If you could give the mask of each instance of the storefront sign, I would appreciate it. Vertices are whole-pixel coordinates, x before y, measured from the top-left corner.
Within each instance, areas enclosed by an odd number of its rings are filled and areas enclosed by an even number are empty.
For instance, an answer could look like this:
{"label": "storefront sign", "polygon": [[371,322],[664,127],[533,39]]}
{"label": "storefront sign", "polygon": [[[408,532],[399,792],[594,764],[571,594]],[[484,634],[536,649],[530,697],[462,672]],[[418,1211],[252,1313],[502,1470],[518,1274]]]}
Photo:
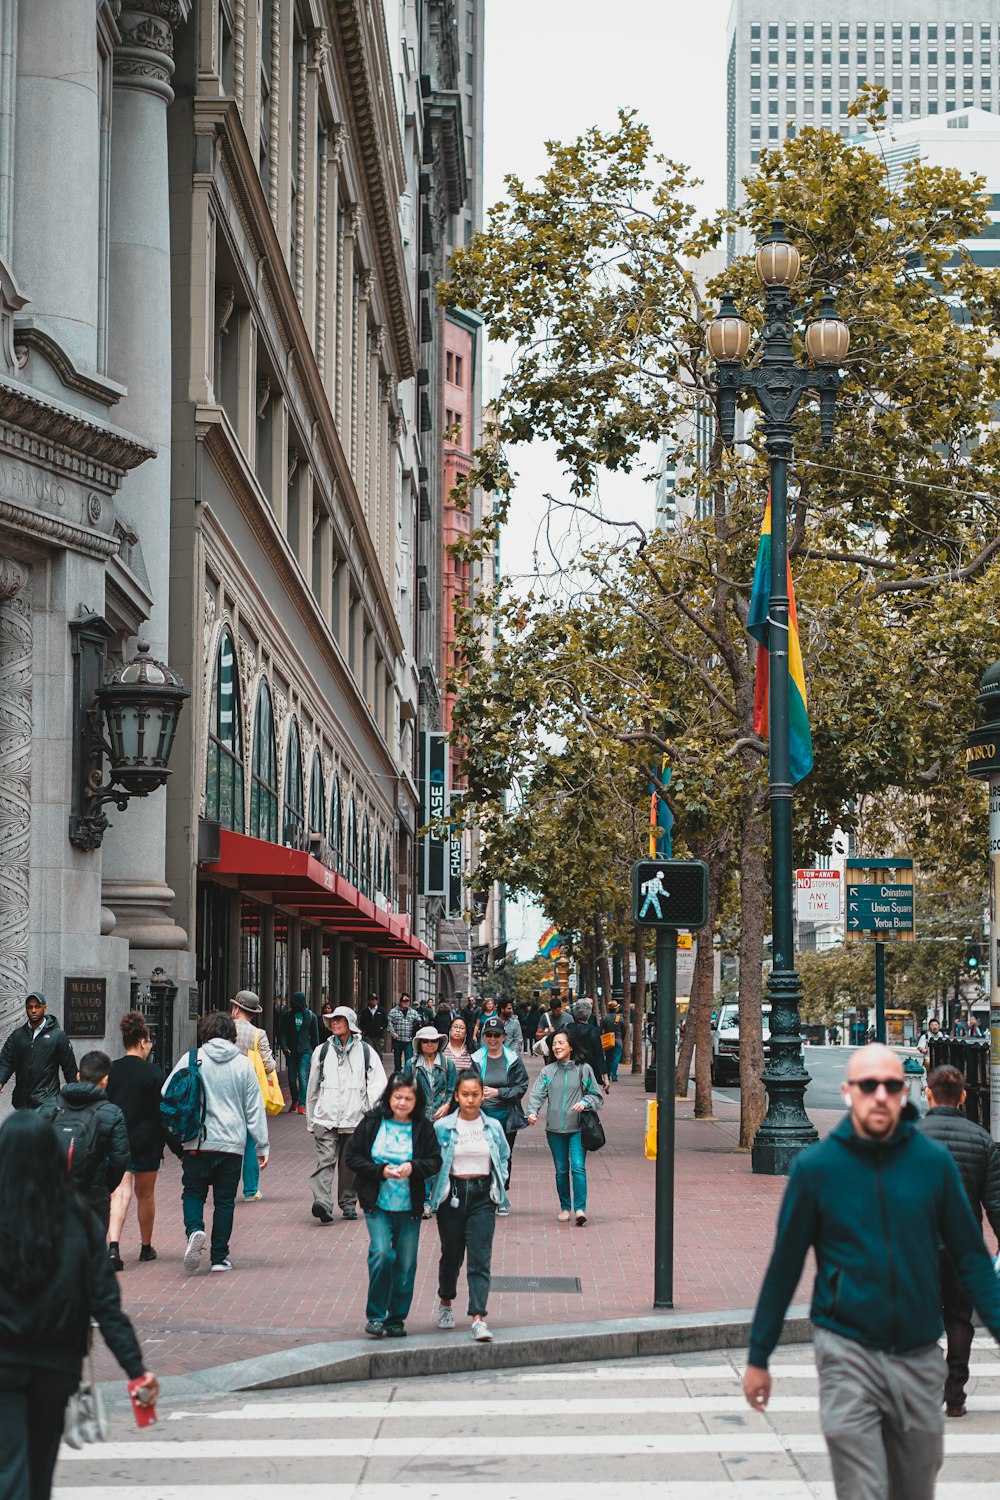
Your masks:
{"label": "storefront sign", "polygon": [[106,1031],[106,1008],[107,982],[106,978],[70,977],[64,978],[64,996],[63,1029],[70,1038],[104,1038]]}

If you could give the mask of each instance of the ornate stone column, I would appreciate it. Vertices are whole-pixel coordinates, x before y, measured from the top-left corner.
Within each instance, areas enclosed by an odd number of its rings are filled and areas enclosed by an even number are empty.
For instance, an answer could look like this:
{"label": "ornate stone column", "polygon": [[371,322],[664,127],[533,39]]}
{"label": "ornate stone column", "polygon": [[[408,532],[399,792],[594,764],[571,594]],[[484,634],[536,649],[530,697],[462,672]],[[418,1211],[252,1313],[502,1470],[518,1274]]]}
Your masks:
{"label": "ornate stone column", "polygon": [[[126,478],[116,504],[138,536],[155,600],[147,629],[152,656],[169,660],[171,369],[170,235],[167,146],[167,107],[172,94],[174,29],[187,18],[188,0],[123,0],[119,21],[121,40],[114,53],[109,242],[110,367],[129,392],[116,411],[122,426],[143,438],[157,455]],[[116,935],[129,938],[132,960],[142,977],[158,963],[174,978],[185,977],[188,969],[179,954],[188,947],[187,934],[172,921],[173,893],[165,882],[166,796],[162,789],[146,799],[135,799],[105,837],[103,859],[103,901],[117,916]]]}
{"label": "ornate stone column", "polygon": [[32,617],[28,567],[8,556],[0,556],[0,1033],[5,1034],[13,1021],[20,1019],[27,983],[31,799],[32,689]]}

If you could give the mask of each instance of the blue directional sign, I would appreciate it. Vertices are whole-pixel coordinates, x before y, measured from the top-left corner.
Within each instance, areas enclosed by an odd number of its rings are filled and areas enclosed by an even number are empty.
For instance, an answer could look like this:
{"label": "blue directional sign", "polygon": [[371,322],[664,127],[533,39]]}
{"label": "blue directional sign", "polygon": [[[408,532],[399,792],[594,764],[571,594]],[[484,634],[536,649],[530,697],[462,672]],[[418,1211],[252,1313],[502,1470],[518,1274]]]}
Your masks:
{"label": "blue directional sign", "polygon": [[434,955],[434,960],[435,964],[463,964],[468,960],[468,954],[463,950],[435,950]]}
{"label": "blue directional sign", "polygon": [[846,888],[846,923],[849,932],[901,933],[914,931],[914,891],[912,885],[882,884],[848,884]]}

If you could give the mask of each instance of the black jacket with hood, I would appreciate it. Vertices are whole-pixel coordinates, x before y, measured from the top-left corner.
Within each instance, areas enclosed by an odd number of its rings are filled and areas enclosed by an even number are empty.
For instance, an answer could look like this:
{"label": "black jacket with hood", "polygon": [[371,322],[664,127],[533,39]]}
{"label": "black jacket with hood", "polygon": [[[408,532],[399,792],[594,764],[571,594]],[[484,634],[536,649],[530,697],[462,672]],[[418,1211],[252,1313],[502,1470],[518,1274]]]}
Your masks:
{"label": "black jacket with hood", "polygon": [[97,1134],[95,1147],[84,1174],[73,1174],[80,1191],[87,1198],[100,1198],[118,1186],[130,1164],[131,1152],[125,1118],[119,1106],[108,1100],[103,1089],[91,1083],[73,1082],[65,1086],[54,1099],[47,1100],[39,1112],[43,1117],[55,1121],[60,1114],[92,1111],[97,1116]]}
{"label": "black jacket with hood", "polygon": [[[67,1083],[77,1080],[77,1064],[71,1043],[53,1016],[45,1015],[36,1033],[27,1021],[9,1034],[0,1053],[0,1085],[4,1085],[14,1075],[13,1108],[36,1108],[58,1093],[60,1068]],[[38,993],[38,998],[44,1002],[44,997]]]}
{"label": "black jacket with hood", "polygon": [[[383,1167],[372,1160],[372,1150],[380,1127],[385,1117],[379,1105],[365,1114],[352,1134],[347,1147],[347,1166],[356,1175],[358,1198],[363,1210],[370,1211],[376,1207],[382,1180]],[[412,1136],[412,1170],[409,1180],[412,1215],[422,1217],[426,1182],[440,1171],[442,1160],[441,1149],[432,1124],[425,1117],[414,1122]]]}

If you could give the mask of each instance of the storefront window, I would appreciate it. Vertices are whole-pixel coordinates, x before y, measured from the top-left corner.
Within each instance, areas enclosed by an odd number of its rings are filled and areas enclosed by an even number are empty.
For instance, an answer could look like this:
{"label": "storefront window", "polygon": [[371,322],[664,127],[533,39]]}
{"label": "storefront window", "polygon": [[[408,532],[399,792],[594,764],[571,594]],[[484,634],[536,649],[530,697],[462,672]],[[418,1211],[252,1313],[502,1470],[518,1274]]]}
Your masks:
{"label": "storefront window", "polygon": [[274,916],[274,992],[275,1004],[287,1006],[290,998],[288,987],[288,918],[284,913],[276,910]]}
{"label": "storefront window", "polygon": [[319,753],[314,751],[311,771],[309,807],[309,829],[326,837],[326,824],[325,791]]}
{"label": "storefront window", "polygon": [[289,730],[284,781],[284,804],[283,843],[294,848],[302,848],[304,844],[304,810],[303,775],[299,732],[296,721],[292,719]]}
{"label": "storefront window", "polygon": [[278,790],[277,760],[272,703],[267,683],[262,682],[258,691],[253,742],[250,813],[250,836],[277,843],[278,823]]}
{"label": "storefront window", "polygon": [[224,631],[220,639],[216,661],[209,726],[206,772],[206,817],[228,829],[244,832],[244,776],[238,677],[234,645],[230,632]]}
{"label": "storefront window", "polygon": [[249,989],[260,995],[261,985],[261,906],[256,902],[242,898],[241,903],[241,987]]}

